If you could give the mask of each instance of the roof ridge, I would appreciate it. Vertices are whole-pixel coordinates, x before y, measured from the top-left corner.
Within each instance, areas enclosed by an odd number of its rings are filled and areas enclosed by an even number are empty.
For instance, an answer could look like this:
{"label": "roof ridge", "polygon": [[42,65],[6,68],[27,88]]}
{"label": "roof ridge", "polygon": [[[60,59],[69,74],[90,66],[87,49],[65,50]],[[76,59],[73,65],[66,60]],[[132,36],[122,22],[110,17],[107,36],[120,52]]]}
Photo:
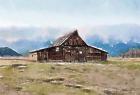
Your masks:
{"label": "roof ridge", "polygon": [[78,30],[76,28],[75,30],[66,34],[62,36],[57,38],[54,42],[53,46],[59,46],[63,44],[70,36],[76,32],[78,32]]}

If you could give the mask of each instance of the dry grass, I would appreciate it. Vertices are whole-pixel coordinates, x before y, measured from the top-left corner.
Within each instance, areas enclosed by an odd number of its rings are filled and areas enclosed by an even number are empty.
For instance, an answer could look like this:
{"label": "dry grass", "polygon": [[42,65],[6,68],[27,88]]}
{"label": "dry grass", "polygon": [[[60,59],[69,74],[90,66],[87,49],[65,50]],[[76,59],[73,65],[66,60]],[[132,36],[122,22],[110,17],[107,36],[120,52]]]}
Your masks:
{"label": "dry grass", "polygon": [[[139,95],[140,93],[140,59],[127,59],[115,58],[111,58],[106,62],[95,62],[100,64],[89,63],[73,64],[49,64],[19,60],[0,60],[0,76],[4,76],[0,79],[0,95],[100,95]],[[24,64],[24,66],[12,65],[10,64]]]}

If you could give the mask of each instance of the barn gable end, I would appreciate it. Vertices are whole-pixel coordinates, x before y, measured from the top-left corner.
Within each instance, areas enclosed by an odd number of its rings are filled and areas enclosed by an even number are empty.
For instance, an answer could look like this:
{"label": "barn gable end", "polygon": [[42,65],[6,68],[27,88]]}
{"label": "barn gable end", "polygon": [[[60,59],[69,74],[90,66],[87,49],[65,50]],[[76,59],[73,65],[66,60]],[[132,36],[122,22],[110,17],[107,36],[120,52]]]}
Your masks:
{"label": "barn gable end", "polygon": [[74,46],[79,45],[79,46],[83,45],[87,45],[79,35],[77,30],[75,30],[75,31],[65,35],[59,38],[55,41],[54,42],[53,46],[60,46],[65,45],[65,46],[69,45]]}
{"label": "barn gable end", "polygon": [[79,35],[77,31],[77,30],[74,32],[73,33],[70,37],[69,35],[69,38],[61,45],[70,46],[87,46],[87,45]]}

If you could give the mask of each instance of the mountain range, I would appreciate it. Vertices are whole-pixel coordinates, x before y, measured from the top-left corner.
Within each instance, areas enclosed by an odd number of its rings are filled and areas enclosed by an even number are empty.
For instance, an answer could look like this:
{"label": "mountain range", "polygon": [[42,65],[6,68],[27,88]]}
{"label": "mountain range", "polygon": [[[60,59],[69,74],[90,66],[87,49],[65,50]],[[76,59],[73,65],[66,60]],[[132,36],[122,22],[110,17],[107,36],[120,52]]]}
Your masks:
{"label": "mountain range", "polygon": [[[120,24],[122,25],[99,26],[89,27],[91,28],[78,29],[79,31],[79,33],[86,42],[87,43],[94,46],[101,48],[107,51],[108,51],[109,55],[112,56],[120,56],[121,54],[126,52],[131,49],[135,49],[140,48],[140,26],[135,24]],[[67,32],[62,32],[70,29],[55,28],[51,27],[47,28],[26,27],[15,27],[13,28],[0,28],[0,42],[1,40],[0,47],[6,46],[4,47],[9,47],[15,50],[21,54],[26,55],[28,54],[28,52],[36,49],[48,47],[58,36],[62,35]],[[6,35],[6,39],[5,37]]]}
{"label": "mountain range", "polygon": [[109,55],[112,56],[120,56],[124,53],[132,49],[140,49],[140,43],[132,42],[122,43],[124,42],[119,42],[115,44],[112,45],[108,43],[98,42],[94,42],[93,45],[97,47],[99,47],[107,51],[108,51]]}
{"label": "mountain range", "polygon": [[[134,42],[135,41],[130,41],[126,43],[122,42],[118,42],[113,44],[109,43],[104,43],[103,41],[95,40],[96,41],[91,41],[93,42],[89,44],[103,49],[107,51],[108,51],[109,55],[112,56],[119,56],[124,53],[131,49],[136,49],[140,48],[140,43]],[[44,42],[30,41],[20,41],[13,44],[12,48],[16,48],[18,52],[19,52],[24,55],[28,54],[28,52],[36,49],[48,47],[52,44],[52,39],[51,41],[49,40],[48,40]],[[16,47],[19,45],[21,47]],[[88,42],[87,40],[86,42]]]}
{"label": "mountain range", "polygon": [[20,54],[8,47],[0,47],[0,55],[1,57],[8,56],[21,56],[21,54]]}

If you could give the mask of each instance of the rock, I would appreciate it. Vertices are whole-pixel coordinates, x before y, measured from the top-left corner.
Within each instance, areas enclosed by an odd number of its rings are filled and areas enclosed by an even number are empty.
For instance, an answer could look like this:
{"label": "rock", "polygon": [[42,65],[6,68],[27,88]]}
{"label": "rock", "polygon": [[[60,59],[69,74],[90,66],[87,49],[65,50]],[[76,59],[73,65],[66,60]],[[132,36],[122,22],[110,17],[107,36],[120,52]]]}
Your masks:
{"label": "rock", "polygon": [[61,81],[51,81],[52,85],[53,84],[59,85],[64,83]]}
{"label": "rock", "polygon": [[24,72],[25,70],[24,69],[20,69],[19,72]]}
{"label": "rock", "polygon": [[83,91],[88,92],[88,93],[92,91],[94,89],[91,87],[86,87],[82,88]]}
{"label": "rock", "polygon": [[21,91],[22,89],[22,87],[18,86],[14,88],[17,90],[15,91]]}
{"label": "rock", "polygon": [[12,64],[12,67],[17,67],[23,65],[21,64]]}
{"label": "rock", "polygon": [[26,66],[19,66],[16,68],[20,69],[24,69],[28,67]]}
{"label": "rock", "polygon": [[58,81],[64,81],[66,79],[62,77],[57,77],[55,78],[49,78],[42,81],[47,82]]}
{"label": "rock", "polygon": [[0,65],[0,68],[6,68],[6,65]]}
{"label": "rock", "polygon": [[3,79],[4,78],[1,74],[0,77],[0,79]]}
{"label": "rock", "polygon": [[53,70],[55,70],[55,67],[53,66],[50,68]]}
{"label": "rock", "polygon": [[123,88],[122,91],[130,91],[126,88]]}
{"label": "rock", "polygon": [[[105,89],[104,92],[106,95],[118,95],[117,92],[117,90],[111,89]],[[120,94],[119,93],[119,95],[120,95]]]}
{"label": "rock", "polygon": [[72,84],[67,84],[64,86],[75,88],[83,88],[83,86],[82,85]]}
{"label": "rock", "polygon": [[12,64],[12,67],[15,68],[24,68],[28,66],[25,64]]}

